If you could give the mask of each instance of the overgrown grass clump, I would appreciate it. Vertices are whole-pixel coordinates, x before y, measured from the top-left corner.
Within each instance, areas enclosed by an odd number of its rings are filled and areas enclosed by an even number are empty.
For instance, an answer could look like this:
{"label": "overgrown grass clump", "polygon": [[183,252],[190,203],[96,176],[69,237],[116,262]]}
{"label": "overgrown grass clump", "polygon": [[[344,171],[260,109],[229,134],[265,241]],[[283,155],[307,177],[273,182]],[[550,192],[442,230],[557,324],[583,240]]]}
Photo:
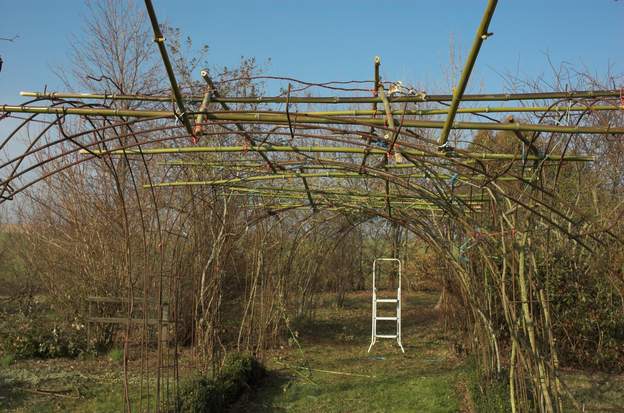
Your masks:
{"label": "overgrown grass clump", "polygon": [[0,367],[4,368],[8,368],[9,367],[13,364],[15,360],[15,356],[12,354],[6,354],[1,357],[0,358]]}
{"label": "overgrown grass clump", "polygon": [[109,351],[107,356],[109,360],[110,361],[118,364],[122,362],[123,360],[124,354],[124,350],[120,348],[114,348]]}
{"label": "overgrown grass clump", "polygon": [[472,400],[473,400],[476,411],[484,413],[494,413],[511,411],[511,405],[509,395],[509,385],[508,372],[505,368],[499,373],[493,373],[489,378],[479,373],[476,366],[474,362],[468,364],[471,375],[471,382],[468,388]]}
{"label": "overgrown grass clump", "polygon": [[198,376],[190,379],[181,385],[178,400],[178,411],[193,413],[207,413],[222,412],[239,398],[244,391],[250,387],[257,385],[266,374],[265,368],[250,354],[234,353],[226,358],[224,365],[220,373],[213,379],[203,376]]}

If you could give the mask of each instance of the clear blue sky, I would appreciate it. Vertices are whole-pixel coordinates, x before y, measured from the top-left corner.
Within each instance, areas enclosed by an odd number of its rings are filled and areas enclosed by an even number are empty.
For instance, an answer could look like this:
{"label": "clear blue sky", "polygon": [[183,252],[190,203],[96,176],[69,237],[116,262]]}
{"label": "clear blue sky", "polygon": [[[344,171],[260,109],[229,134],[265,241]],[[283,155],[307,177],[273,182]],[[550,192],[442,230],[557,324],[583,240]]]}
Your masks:
{"label": "clear blue sky", "polygon": [[[451,39],[465,58],[486,3],[485,0],[386,1],[352,0],[281,1],[273,0],[182,1],[154,0],[159,19],[180,28],[198,43],[205,42],[210,46],[209,60],[213,66],[233,65],[243,56],[254,56],[261,62],[271,59],[270,72],[313,81],[370,79],[373,55],[382,56],[382,74],[386,80],[400,80],[441,90],[448,86],[445,74]],[[548,72],[545,56],[548,52],[555,63],[565,61],[602,75],[610,65],[617,72],[624,72],[624,1],[604,0],[500,0],[490,29],[496,34],[483,46],[470,89],[493,91],[503,87],[498,73],[517,73],[524,77],[533,77]],[[0,78],[0,103],[20,102],[19,90],[41,90],[46,83],[52,90],[59,84],[50,69],[67,61],[67,46],[73,34],[80,34],[82,19],[87,11],[84,1],[17,1],[0,0],[3,5],[0,14],[0,37],[20,36],[14,43],[0,42],[0,52],[5,62]]]}

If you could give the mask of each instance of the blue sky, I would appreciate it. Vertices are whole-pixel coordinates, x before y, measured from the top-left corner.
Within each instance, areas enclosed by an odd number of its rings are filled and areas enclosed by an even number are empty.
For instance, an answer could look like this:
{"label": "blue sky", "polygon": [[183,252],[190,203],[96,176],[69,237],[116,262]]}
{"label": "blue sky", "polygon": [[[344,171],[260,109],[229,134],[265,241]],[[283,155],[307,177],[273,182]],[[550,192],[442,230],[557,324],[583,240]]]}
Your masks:
{"label": "blue sky", "polygon": [[[382,56],[382,75],[387,80],[398,80],[419,85],[430,85],[428,90],[444,91],[448,86],[447,70],[451,41],[462,56],[466,56],[485,5],[486,0],[389,1],[349,0],[283,1],[272,0],[184,1],[154,0],[160,20],[181,28],[197,42],[210,45],[209,61],[214,67],[235,65],[241,56],[255,56],[261,63],[271,59],[269,72],[312,81],[367,79],[371,77],[373,56]],[[483,46],[469,90],[493,91],[503,87],[500,73],[511,73],[530,78],[548,72],[546,54],[557,64],[564,61],[587,68],[600,76],[610,65],[615,72],[624,72],[622,41],[624,37],[624,1],[604,0],[515,0],[500,0],[490,29],[495,33]],[[0,42],[0,52],[5,62],[0,78],[0,102],[15,103],[20,101],[19,91],[58,87],[59,83],[51,69],[68,61],[67,47],[72,35],[80,35],[81,21],[88,11],[82,0],[10,2],[2,0],[3,5],[0,15],[0,37],[20,36],[14,43]]]}

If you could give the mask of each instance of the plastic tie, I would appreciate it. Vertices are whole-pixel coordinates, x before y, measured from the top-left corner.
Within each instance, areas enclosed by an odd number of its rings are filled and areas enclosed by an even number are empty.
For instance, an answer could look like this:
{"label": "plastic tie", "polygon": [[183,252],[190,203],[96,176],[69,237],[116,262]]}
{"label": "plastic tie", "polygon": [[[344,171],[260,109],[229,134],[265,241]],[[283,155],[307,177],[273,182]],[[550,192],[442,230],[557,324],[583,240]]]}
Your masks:
{"label": "plastic tie", "polygon": [[459,177],[460,176],[456,173],[451,176],[450,181],[451,190],[454,190],[455,186],[456,183]]}

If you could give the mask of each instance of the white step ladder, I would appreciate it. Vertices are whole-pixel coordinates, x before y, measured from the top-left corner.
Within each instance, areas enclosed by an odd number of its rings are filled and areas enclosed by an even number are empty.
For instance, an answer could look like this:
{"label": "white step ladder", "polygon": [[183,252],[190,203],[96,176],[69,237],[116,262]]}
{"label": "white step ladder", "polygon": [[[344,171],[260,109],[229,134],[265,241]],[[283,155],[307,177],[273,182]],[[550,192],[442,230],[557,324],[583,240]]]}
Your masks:
{"label": "white step ladder", "polygon": [[[395,258],[376,258],[373,263],[373,284],[372,307],[372,326],[371,343],[368,349],[369,353],[378,338],[383,338],[396,339],[403,353],[405,352],[401,342],[401,270],[402,268],[400,260]],[[377,298],[376,278],[377,264],[378,261],[394,261],[398,263],[398,279],[397,298]],[[377,320],[390,321],[396,320],[396,334],[377,334]],[[377,316],[377,303],[396,303],[396,316]]]}

